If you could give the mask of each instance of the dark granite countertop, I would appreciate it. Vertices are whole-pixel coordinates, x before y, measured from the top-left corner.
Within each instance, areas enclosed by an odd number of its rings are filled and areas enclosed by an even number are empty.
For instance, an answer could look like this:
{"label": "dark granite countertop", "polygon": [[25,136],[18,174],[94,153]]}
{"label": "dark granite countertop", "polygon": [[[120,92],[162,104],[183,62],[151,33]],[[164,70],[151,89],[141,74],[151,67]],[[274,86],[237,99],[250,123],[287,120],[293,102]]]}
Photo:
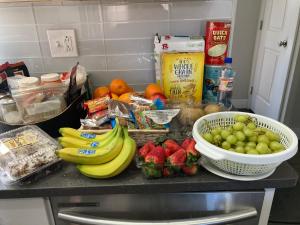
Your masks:
{"label": "dark granite countertop", "polygon": [[277,168],[273,175],[265,179],[261,180],[248,182],[231,180],[219,177],[207,171],[201,167],[200,173],[197,176],[189,177],[165,178],[149,180],[144,178],[140,170],[132,167],[118,176],[110,179],[98,180],[88,178],[80,174],[72,164],[64,164],[62,169],[39,180],[30,184],[7,186],[0,185],[0,198],[13,198],[36,197],[45,197],[67,195],[81,195],[131,193],[152,193],[175,192],[217,191],[225,191],[232,190],[236,191],[257,190],[268,188],[283,188],[295,186],[297,182],[298,176],[295,170],[286,162],[285,162]]}

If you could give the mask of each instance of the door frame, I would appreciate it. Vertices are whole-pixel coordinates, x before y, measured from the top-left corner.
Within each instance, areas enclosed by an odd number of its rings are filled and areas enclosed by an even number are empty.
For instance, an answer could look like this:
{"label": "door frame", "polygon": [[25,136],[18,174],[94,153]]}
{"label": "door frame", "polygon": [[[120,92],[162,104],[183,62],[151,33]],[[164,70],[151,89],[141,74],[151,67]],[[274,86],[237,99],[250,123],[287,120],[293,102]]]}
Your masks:
{"label": "door frame", "polygon": [[[294,48],[292,52],[292,58],[289,64],[289,68],[288,71],[286,84],[284,89],[287,90],[284,94],[281,104],[281,109],[279,113],[279,121],[283,122],[284,120],[285,114],[287,107],[288,102],[288,98],[290,91],[294,74],[296,64],[297,60],[297,56],[299,52],[300,44],[300,16],[298,18],[298,24],[297,24],[295,40],[293,44]],[[252,102],[252,98],[251,91],[252,87],[254,84],[256,68],[256,63],[257,61],[262,32],[260,28],[261,21],[263,21],[266,8],[266,1],[268,0],[262,0],[261,2],[261,6],[259,20],[257,28],[257,32],[256,36],[255,47],[253,55],[251,70],[251,74],[249,87],[248,104],[248,108],[251,109],[250,107]],[[299,13],[300,14],[300,10]]]}

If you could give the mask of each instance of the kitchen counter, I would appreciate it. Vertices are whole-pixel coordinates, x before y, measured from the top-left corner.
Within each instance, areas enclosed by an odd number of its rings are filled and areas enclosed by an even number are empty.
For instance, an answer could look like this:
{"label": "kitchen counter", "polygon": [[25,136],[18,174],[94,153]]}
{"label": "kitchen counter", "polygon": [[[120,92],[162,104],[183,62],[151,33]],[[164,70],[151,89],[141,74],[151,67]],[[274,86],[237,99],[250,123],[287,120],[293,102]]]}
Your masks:
{"label": "kitchen counter", "polygon": [[133,166],[118,176],[114,178],[102,180],[97,180],[88,178],[80,174],[76,169],[74,165],[63,163],[63,168],[41,179],[30,184],[6,186],[0,184],[0,198],[17,198],[46,197],[59,196],[82,195],[111,194],[140,193],[190,192],[207,191],[229,191],[262,190],[266,188],[283,188],[295,186],[298,180],[298,176],[295,170],[286,162],[285,162],[277,168],[273,175],[265,179],[261,180],[248,182],[231,180],[219,177],[207,171],[201,167],[199,175],[191,177],[166,178],[149,180],[143,177],[142,172]]}

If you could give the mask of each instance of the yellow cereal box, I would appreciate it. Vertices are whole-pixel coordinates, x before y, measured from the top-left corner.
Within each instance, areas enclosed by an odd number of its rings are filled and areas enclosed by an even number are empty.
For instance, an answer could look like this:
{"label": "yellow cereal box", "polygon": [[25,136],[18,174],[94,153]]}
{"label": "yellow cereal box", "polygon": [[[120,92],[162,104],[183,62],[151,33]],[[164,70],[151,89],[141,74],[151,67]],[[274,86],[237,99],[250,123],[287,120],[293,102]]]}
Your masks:
{"label": "yellow cereal box", "polygon": [[195,102],[200,102],[202,99],[203,79],[204,69],[204,52],[191,52],[187,53],[162,53],[161,58],[162,85],[163,87],[164,93],[169,99],[177,101],[183,101],[192,100]]}

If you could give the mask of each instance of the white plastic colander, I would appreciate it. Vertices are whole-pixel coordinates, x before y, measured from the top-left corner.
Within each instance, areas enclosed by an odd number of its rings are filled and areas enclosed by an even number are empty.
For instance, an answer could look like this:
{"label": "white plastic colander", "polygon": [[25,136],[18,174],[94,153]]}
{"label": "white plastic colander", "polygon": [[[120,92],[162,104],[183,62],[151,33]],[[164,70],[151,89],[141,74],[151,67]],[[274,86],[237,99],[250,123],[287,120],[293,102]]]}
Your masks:
{"label": "white plastic colander", "polygon": [[[213,113],[200,118],[195,123],[193,127],[193,137],[197,143],[196,148],[206,160],[227,173],[246,176],[255,176],[268,173],[272,171],[284,161],[292,157],[297,153],[298,147],[298,139],[295,133],[289,128],[283,124],[275,120],[262,116],[254,114],[241,112],[229,111],[231,112],[223,112]],[[281,138],[281,143],[285,146],[286,150],[277,153],[262,155],[253,155],[236,153],[234,152],[225,150],[214,145],[206,141],[201,135],[204,133],[209,132],[214,128],[219,126],[223,127],[235,124],[234,116],[237,115],[248,115],[255,119],[257,127],[265,127],[279,134]]]}

